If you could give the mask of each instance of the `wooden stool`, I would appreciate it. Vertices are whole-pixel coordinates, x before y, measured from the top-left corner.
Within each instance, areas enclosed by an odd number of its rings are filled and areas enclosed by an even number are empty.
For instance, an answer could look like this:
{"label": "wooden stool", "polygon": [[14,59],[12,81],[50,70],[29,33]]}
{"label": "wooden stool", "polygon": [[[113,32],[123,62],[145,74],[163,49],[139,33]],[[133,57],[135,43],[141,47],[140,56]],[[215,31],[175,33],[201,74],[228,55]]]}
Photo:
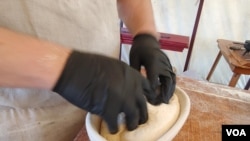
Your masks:
{"label": "wooden stool", "polygon": [[[233,75],[229,83],[229,86],[235,87],[239,78],[240,78],[241,74],[249,75],[250,73],[250,60],[247,59],[250,59],[250,55],[248,54],[247,54],[244,56],[241,55],[244,53],[244,50],[232,50],[228,48],[230,47],[234,47],[243,48],[243,43],[239,42],[236,42],[222,39],[218,39],[217,42],[218,42],[218,46],[220,50],[216,58],[208,75],[206,79],[208,82],[217,65],[222,55],[223,55],[225,59],[229,65],[233,74]],[[246,86],[249,84],[247,84],[244,89],[249,89],[249,86]]]}

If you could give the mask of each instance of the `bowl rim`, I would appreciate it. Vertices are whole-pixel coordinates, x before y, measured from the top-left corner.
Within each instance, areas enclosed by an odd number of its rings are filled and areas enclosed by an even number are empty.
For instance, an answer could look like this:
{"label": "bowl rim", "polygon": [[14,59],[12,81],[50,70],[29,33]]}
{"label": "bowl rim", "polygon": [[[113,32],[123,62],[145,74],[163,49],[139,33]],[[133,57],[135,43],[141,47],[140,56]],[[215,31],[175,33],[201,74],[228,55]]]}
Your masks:
{"label": "bowl rim", "polygon": [[179,117],[176,121],[174,125],[162,136],[160,137],[158,141],[171,141],[179,132],[185,123],[189,115],[191,107],[191,104],[190,99],[186,92],[182,89],[178,87],[176,87],[176,91],[181,91],[176,93],[176,94],[178,97],[179,102],[181,103],[180,106],[180,112]]}

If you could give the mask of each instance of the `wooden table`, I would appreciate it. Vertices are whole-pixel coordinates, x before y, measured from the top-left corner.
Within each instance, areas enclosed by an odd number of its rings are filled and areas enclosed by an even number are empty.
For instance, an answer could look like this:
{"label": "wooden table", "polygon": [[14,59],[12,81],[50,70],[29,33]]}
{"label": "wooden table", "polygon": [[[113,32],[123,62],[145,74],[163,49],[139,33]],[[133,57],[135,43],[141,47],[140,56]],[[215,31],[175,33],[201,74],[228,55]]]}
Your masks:
{"label": "wooden table", "polygon": [[[221,124],[250,124],[250,96],[249,91],[231,87],[227,86],[210,83],[206,81],[200,81],[184,77],[177,77],[177,85],[182,89],[189,95],[191,102],[191,109],[190,114],[186,122],[182,128],[173,141],[221,141]],[[78,135],[75,139],[75,141],[89,141],[88,137],[86,133],[85,126],[81,130]]]}
{"label": "wooden table", "polygon": [[189,95],[191,102],[191,109],[190,114],[186,122],[182,128],[173,141],[221,141],[222,135],[221,130],[222,124],[245,124],[250,125],[250,95],[249,91],[223,85],[216,84],[203,81],[199,81],[192,79],[183,77],[179,77],[177,80],[177,84]]}
{"label": "wooden table", "polygon": [[[244,56],[241,55],[244,53],[244,50],[232,50],[228,48],[231,47],[231,46],[243,48],[243,43],[227,40],[222,39],[218,39],[217,42],[218,42],[218,46],[220,50],[218,54],[206,79],[209,81],[221,57],[222,56],[223,56],[229,65],[233,74],[229,83],[229,86],[235,87],[235,85],[237,84],[239,77],[240,79],[241,74],[249,75],[250,73],[250,55],[248,54],[247,54]],[[248,87],[245,87],[245,89],[249,89],[249,85]]]}

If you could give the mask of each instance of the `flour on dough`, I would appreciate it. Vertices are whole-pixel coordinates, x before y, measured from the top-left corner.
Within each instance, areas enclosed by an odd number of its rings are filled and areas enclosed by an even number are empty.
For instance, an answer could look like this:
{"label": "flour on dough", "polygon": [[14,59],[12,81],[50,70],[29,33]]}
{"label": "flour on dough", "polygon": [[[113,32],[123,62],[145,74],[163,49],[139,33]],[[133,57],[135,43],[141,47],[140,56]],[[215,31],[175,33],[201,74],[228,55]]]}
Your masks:
{"label": "flour on dough", "polygon": [[124,116],[118,120],[119,124],[119,132],[115,134],[114,135],[109,133],[108,128],[105,122],[103,120],[101,124],[100,134],[108,141],[132,141],[136,140],[147,141],[154,141],[158,139],[171,128],[178,118],[180,111],[180,105],[178,99],[178,97],[174,94],[172,98],[170,100],[169,104],[163,104],[156,106],[154,106],[148,103],[147,104],[148,109],[149,117],[148,121],[144,124],[140,125],[136,130],[131,131],[127,131],[124,122]]}

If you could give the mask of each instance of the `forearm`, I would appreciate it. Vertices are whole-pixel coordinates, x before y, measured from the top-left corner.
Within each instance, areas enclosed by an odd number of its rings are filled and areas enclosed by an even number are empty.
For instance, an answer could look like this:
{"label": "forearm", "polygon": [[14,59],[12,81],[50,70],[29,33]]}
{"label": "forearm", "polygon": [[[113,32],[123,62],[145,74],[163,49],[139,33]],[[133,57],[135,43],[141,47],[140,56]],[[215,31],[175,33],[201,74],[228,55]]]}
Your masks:
{"label": "forearm", "polygon": [[151,0],[117,0],[117,3],[119,16],[124,23],[132,34],[134,36],[141,33],[147,33],[152,35],[159,39],[159,35],[157,32],[155,23],[154,18],[153,11],[151,3]]}
{"label": "forearm", "polygon": [[0,28],[0,73],[0,87],[20,87],[33,88],[52,89],[56,82],[70,53],[71,50],[49,42],[36,39],[29,36],[13,32],[4,28]]}

